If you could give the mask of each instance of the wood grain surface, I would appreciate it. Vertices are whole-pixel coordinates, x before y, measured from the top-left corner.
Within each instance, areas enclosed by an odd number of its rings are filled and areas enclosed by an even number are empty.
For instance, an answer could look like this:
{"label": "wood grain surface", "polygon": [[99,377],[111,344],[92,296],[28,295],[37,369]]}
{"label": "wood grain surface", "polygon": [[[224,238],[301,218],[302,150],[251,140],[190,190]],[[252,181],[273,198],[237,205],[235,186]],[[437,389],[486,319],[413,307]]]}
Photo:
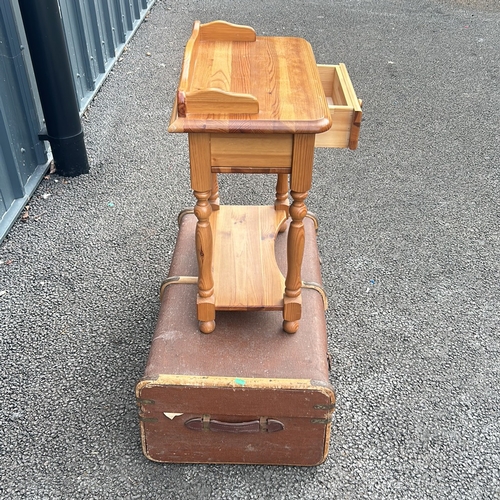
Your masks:
{"label": "wood grain surface", "polygon": [[[178,114],[170,124],[169,132],[199,132],[308,133],[314,134],[327,130],[332,122],[311,47],[305,39],[288,37],[256,37],[255,41],[231,41],[231,36],[220,36],[214,39],[199,35],[200,25],[195,23],[193,34],[186,47],[177,99]],[[208,92],[209,99],[200,105],[200,91],[217,88],[225,98],[218,104],[216,92]],[[258,113],[251,113],[243,105],[250,106],[252,95],[258,103]],[[242,102],[241,113],[229,112],[231,98],[235,106]],[[195,96],[194,112],[190,113],[190,99]]]}
{"label": "wood grain surface", "polygon": [[221,206],[219,211],[213,212],[210,219],[214,240],[213,265],[215,304],[216,310],[278,310],[283,308],[284,278],[276,262],[274,247],[275,238],[280,227],[286,218],[286,211],[276,210],[274,206]]}

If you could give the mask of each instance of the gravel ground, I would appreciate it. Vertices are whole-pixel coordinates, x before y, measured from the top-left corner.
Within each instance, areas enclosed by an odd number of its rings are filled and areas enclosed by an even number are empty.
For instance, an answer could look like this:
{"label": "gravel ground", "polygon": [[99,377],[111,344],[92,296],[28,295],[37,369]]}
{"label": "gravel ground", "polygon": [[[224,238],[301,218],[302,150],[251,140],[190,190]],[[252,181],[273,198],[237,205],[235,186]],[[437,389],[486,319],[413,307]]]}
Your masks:
{"label": "gravel ground", "polygon": [[[158,1],[85,115],[84,123],[91,173],[71,180],[53,175],[43,181],[32,200],[27,221],[18,221],[0,248],[0,472],[1,498],[304,499],[500,499],[499,286],[500,45],[500,10],[496,2],[463,0],[305,0]],[[158,311],[158,287],[167,273],[175,239],[177,212],[194,202],[190,192],[186,136],[166,133],[185,43],[195,19],[207,22],[218,18],[253,26],[259,35],[301,36],[311,41],[318,63],[345,63],[365,108],[358,151],[317,150],[309,208],[319,216],[324,283],[329,296],[328,333],[333,362],[332,381],[338,396],[329,456],[323,465],[313,468],[246,466],[164,465],[149,462],[141,453],[134,385],[143,372]],[[265,177],[222,176],[221,189],[224,202],[267,203],[274,187]]]}

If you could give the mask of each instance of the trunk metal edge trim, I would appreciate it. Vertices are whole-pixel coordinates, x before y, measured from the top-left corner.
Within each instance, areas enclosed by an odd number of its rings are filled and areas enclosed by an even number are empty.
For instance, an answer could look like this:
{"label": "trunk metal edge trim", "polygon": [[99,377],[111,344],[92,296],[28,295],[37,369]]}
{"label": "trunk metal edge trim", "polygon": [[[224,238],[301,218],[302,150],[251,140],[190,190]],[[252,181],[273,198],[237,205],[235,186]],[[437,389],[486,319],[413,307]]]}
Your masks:
{"label": "trunk metal edge trim", "polygon": [[155,379],[143,379],[138,382],[136,388],[136,395],[140,399],[140,392],[143,388],[173,386],[205,387],[222,388],[259,389],[286,389],[311,390],[321,392],[331,399],[334,395],[333,388],[329,383],[315,380],[305,379],[266,378],[214,376],[180,375],[159,374]]}

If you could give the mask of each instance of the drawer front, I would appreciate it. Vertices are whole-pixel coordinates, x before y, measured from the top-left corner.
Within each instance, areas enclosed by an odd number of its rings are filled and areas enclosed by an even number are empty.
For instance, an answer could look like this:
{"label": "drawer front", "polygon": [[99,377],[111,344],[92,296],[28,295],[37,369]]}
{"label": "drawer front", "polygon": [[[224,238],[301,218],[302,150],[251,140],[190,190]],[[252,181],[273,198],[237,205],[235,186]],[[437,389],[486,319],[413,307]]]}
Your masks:
{"label": "drawer front", "polygon": [[211,134],[210,143],[212,173],[235,173],[239,172],[268,173],[289,173],[291,167],[293,143],[293,136],[289,134]]}
{"label": "drawer front", "polygon": [[338,65],[318,65],[318,70],[330,111],[332,120],[332,125],[329,130],[321,134],[316,134],[315,147],[327,147],[357,149],[357,147],[362,116],[361,105],[361,101],[357,97],[345,65],[341,63]]}

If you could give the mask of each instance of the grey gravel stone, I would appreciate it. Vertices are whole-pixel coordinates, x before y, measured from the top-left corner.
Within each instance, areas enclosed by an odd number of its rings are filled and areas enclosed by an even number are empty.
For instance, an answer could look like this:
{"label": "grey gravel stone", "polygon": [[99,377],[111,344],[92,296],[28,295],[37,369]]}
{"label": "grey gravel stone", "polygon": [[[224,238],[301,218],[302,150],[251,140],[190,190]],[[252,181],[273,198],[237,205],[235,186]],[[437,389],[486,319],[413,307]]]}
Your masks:
{"label": "grey gravel stone", "polygon": [[[140,499],[500,499],[499,280],[500,52],[498,42],[500,14],[493,1],[435,0],[242,1],[158,0],[83,118],[91,168],[90,174],[69,180],[53,175],[43,181],[30,203],[29,219],[17,222],[0,248],[0,357],[0,498]],[[142,375],[159,308],[158,289],[167,272],[175,241],[177,212],[194,203],[189,187],[187,137],[166,132],[184,48],[195,18],[204,22],[220,19],[253,26],[260,35],[302,36],[310,41],[319,63],[345,63],[365,108],[359,150],[317,150],[309,207],[320,219],[319,243],[330,307],[327,314],[329,342],[333,363],[331,379],[338,396],[328,460],[317,468],[202,465],[162,465],[149,462],[141,453],[134,385]],[[221,176],[221,195],[224,203],[268,203],[274,192],[273,180],[258,176]]]}

